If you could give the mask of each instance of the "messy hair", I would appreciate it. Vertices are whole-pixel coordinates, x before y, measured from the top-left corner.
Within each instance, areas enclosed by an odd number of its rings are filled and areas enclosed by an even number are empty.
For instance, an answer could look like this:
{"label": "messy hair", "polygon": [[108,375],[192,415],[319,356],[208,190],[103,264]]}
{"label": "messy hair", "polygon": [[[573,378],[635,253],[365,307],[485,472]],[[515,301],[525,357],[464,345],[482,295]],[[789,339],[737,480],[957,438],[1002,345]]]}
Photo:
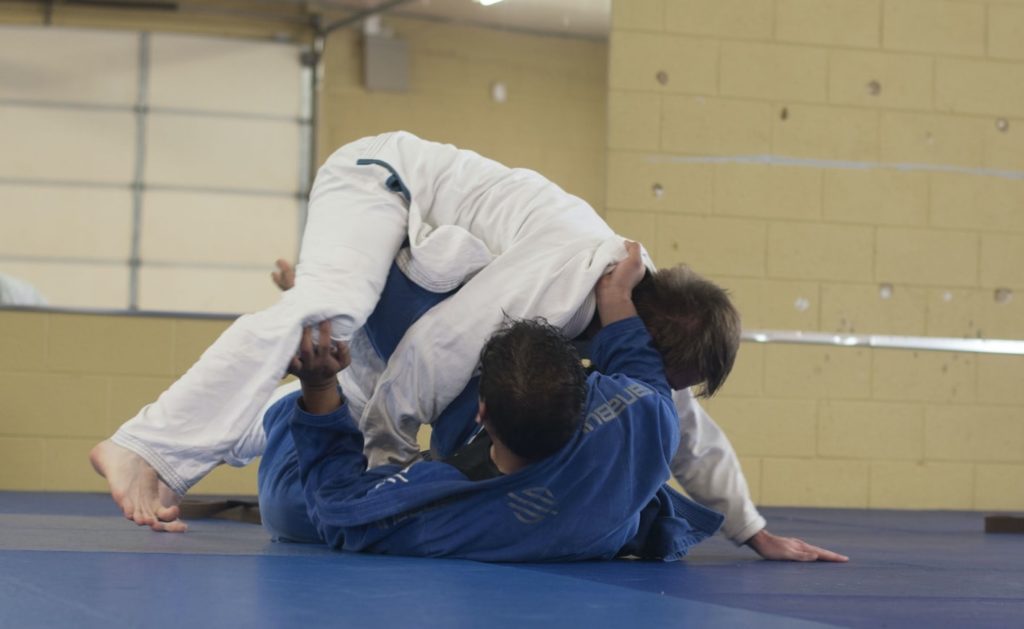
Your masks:
{"label": "messy hair", "polygon": [[509,321],[489,338],[481,353],[480,398],[486,405],[489,430],[515,454],[532,461],[552,455],[564,446],[577,431],[582,421],[586,389],[586,375],[575,347],[555,328],[542,319]]}
{"label": "messy hair", "polygon": [[684,265],[680,265],[647,274],[633,290],[633,300],[639,315],[648,329],[668,371],[679,370],[695,371],[699,375],[701,386],[697,396],[709,397],[719,390],[732,369],[740,343],[741,327],[739,314],[724,289],[700,276]]}

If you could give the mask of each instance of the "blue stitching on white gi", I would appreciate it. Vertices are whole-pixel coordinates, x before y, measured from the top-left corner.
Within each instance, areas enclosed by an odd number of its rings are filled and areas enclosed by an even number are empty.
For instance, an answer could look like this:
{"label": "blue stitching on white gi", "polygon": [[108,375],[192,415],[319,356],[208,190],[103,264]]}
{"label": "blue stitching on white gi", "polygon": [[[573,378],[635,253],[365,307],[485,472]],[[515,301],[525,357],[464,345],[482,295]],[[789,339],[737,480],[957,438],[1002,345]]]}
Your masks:
{"label": "blue stitching on white gi", "polygon": [[392,174],[385,182],[386,187],[393,192],[402,194],[405,197],[406,201],[411,203],[411,193],[395,169],[388,163],[382,160],[365,158],[357,159],[356,165],[378,165],[387,169]]}

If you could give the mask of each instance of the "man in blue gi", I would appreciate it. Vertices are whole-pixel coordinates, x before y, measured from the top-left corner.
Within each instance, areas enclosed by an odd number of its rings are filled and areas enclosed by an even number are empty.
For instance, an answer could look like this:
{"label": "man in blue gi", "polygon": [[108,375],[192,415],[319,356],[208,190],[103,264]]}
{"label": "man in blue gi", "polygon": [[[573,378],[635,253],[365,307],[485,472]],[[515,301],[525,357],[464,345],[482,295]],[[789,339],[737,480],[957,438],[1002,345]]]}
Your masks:
{"label": "man in blue gi", "polygon": [[[420,461],[403,469],[393,464],[367,470],[362,437],[347,409],[335,375],[350,363],[346,346],[331,344],[328,323],[323,323],[316,344],[308,327],[289,370],[300,378],[302,389],[271,406],[264,419],[268,440],[259,474],[260,502],[265,524],[278,540],[325,543],[340,549],[392,554],[459,557],[490,561],[580,560],[628,555],[674,560],[719,528],[723,517],[687,499],[665,486],[679,438],[678,422],[662,360],[632,302],[632,289],[644,275],[638,244],[628,244],[629,257],[602,279],[595,290],[601,327],[590,348],[597,371],[586,378],[574,349],[554,327],[538,322],[518,321],[495,333],[481,353],[480,397],[476,420],[483,428],[468,444],[443,461]],[[696,367],[691,374],[676,374],[695,383],[704,379]]]}

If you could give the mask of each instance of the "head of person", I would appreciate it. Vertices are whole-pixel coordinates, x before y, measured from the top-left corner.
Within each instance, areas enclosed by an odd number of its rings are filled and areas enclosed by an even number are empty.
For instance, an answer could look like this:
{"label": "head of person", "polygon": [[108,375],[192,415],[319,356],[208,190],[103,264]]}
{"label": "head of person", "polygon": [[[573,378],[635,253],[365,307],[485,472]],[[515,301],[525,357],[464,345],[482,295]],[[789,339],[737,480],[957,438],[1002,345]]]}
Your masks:
{"label": "head of person", "polygon": [[481,353],[480,396],[482,420],[492,438],[498,440],[514,454],[529,461],[536,461],[554,454],[568,442],[581,426],[586,392],[586,375],[575,347],[555,328],[542,319],[509,321],[489,338]]}
{"label": "head of person", "polygon": [[724,289],[695,273],[683,265],[647,273],[633,291],[633,301],[638,313],[651,335],[655,346],[662,355],[670,386],[677,390],[699,385],[698,396],[709,397],[719,390],[732,369],[740,343],[741,327],[739,314]]}

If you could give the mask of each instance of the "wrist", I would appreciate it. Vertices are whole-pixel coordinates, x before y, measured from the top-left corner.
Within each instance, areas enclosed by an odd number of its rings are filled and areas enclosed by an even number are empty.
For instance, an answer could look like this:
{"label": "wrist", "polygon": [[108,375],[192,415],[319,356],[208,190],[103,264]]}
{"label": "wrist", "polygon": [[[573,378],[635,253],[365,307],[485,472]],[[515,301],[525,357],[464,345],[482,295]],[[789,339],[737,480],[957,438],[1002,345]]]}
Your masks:
{"label": "wrist", "polygon": [[300,407],[308,413],[314,415],[325,415],[332,412],[341,406],[344,401],[336,381],[333,380],[329,382],[311,383],[302,382],[302,395],[299,401]]}
{"label": "wrist", "polygon": [[744,542],[743,545],[747,545],[756,550],[767,538],[769,534],[765,528],[762,528]]}

